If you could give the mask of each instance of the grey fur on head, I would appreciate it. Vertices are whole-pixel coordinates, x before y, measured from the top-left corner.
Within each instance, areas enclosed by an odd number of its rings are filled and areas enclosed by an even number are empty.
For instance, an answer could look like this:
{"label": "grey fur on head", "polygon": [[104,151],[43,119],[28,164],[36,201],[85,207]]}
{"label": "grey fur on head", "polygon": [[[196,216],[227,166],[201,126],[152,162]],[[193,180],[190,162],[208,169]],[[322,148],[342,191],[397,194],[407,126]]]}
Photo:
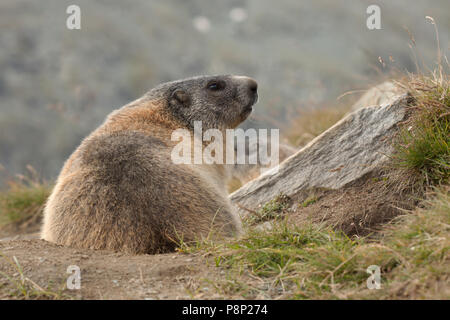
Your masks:
{"label": "grey fur on head", "polygon": [[257,85],[256,81],[248,77],[227,75],[217,75],[215,76],[200,76],[162,84],[149,91],[144,97],[149,100],[160,99],[167,101],[167,106],[170,113],[189,128],[193,129],[194,121],[202,121],[203,130],[213,128],[221,130],[229,128],[233,128],[246,119],[252,110],[252,105],[256,103],[257,99]]}

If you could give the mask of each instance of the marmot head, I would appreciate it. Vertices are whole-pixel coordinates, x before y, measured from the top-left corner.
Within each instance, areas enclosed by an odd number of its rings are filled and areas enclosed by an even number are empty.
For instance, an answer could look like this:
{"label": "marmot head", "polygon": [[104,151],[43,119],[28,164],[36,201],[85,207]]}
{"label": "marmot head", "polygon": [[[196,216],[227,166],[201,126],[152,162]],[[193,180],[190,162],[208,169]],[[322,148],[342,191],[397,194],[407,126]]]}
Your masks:
{"label": "marmot head", "polygon": [[234,128],[246,119],[252,111],[252,107],[257,100],[257,82],[251,78],[242,76],[224,75],[218,75],[216,76],[201,76],[165,83],[158,86],[147,93],[147,97],[152,99],[157,98],[162,98],[167,102],[166,106],[171,114],[179,121],[183,123],[187,127],[192,129],[194,125],[194,121],[202,121],[202,127],[205,129],[215,128],[221,130],[229,128]]}

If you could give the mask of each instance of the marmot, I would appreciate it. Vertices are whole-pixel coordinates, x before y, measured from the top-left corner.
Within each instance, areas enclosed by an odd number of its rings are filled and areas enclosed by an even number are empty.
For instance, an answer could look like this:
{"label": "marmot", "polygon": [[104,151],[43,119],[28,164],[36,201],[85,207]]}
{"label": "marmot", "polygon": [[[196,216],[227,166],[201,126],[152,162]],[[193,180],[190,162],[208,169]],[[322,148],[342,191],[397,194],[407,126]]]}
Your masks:
{"label": "marmot", "polygon": [[86,138],[65,163],[45,207],[41,238],[57,244],[81,248],[106,249],[136,254],[169,252],[176,248],[178,240],[191,241],[213,234],[227,237],[241,234],[241,223],[238,214],[233,211],[228,199],[224,178],[226,165],[202,165],[174,164],[171,160],[171,151],[176,142],[171,141],[171,133],[178,128],[193,130],[194,121],[202,121],[203,129],[215,128],[221,130],[234,128],[248,117],[257,98],[257,82],[249,77],[226,75],[213,76],[202,76],[161,84],[138,99],[111,113],[102,125]]}

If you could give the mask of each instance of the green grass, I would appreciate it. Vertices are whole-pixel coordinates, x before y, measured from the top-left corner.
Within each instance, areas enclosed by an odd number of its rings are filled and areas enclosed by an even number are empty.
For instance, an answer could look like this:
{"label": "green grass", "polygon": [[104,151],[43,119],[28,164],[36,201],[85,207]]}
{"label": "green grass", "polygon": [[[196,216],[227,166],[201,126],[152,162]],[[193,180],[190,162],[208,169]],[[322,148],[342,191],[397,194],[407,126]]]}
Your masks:
{"label": "green grass", "polygon": [[51,187],[46,184],[38,184],[36,183],[30,184],[19,182],[10,183],[10,184],[8,189],[0,193],[0,225],[12,223],[18,223],[29,217],[30,217],[36,214],[41,214],[44,204],[50,193]]}
{"label": "green grass", "polygon": [[446,75],[438,79],[432,77],[422,76],[411,76],[408,80],[403,82],[403,84],[411,94],[414,101],[411,107],[412,111],[412,115],[408,122],[404,125],[395,144],[395,152],[393,156],[394,165],[418,173],[423,179],[423,183],[428,185],[445,184],[449,184],[450,170],[450,85]]}
{"label": "green grass", "polygon": [[35,222],[39,222],[41,217],[44,205],[51,191],[52,187],[51,185],[40,180],[37,173],[33,167],[27,166],[28,176],[18,175],[15,179],[8,181],[6,189],[0,189],[0,227],[5,225],[14,224],[19,224],[31,218],[36,218]]}
{"label": "green grass", "polygon": [[249,215],[244,219],[244,223],[252,225],[263,222],[280,218],[285,213],[286,208],[288,210],[290,198],[283,194],[279,194],[278,196],[273,199],[262,206],[261,208]]}
{"label": "green grass", "polygon": [[309,197],[302,202],[301,205],[303,207],[308,207],[310,205],[315,203],[316,201],[317,203],[318,198],[315,196],[311,196]]}

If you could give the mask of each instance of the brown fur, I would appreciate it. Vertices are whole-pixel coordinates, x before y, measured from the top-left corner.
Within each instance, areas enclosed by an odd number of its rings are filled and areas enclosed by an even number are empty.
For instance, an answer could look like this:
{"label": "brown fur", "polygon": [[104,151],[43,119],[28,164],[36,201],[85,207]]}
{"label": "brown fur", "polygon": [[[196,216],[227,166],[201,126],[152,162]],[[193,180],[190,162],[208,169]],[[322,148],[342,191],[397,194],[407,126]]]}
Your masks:
{"label": "brown fur", "polygon": [[[141,98],[112,113],[101,126],[86,138],[65,163],[44,211],[44,221],[41,237],[50,242],[82,248],[109,249],[134,253],[157,253],[174,250],[177,240],[190,241],[213,234],[220,236],[238,235],[241,230],[240,218],[232,210],[226,193],[224,180],[225,170],[221,165],[196,165],[174,164],[171,160],[171,151],[176,142],[171,141],[171,133],[178,128],[191,128],[194,120],[202,120],[208,128],[221,125],[221,129],[233,126],[247,117],[247,108],[256,101],[256,88],[250,94],[246,87],[257,84],[252,79],[228,76],[212,76],[195,78],[164,84],[154,89]],[[226,90],[211,91],[208,84],[216,79],[227,84]],[[195,118],[189,115],[190,110],[195,114]]]}

